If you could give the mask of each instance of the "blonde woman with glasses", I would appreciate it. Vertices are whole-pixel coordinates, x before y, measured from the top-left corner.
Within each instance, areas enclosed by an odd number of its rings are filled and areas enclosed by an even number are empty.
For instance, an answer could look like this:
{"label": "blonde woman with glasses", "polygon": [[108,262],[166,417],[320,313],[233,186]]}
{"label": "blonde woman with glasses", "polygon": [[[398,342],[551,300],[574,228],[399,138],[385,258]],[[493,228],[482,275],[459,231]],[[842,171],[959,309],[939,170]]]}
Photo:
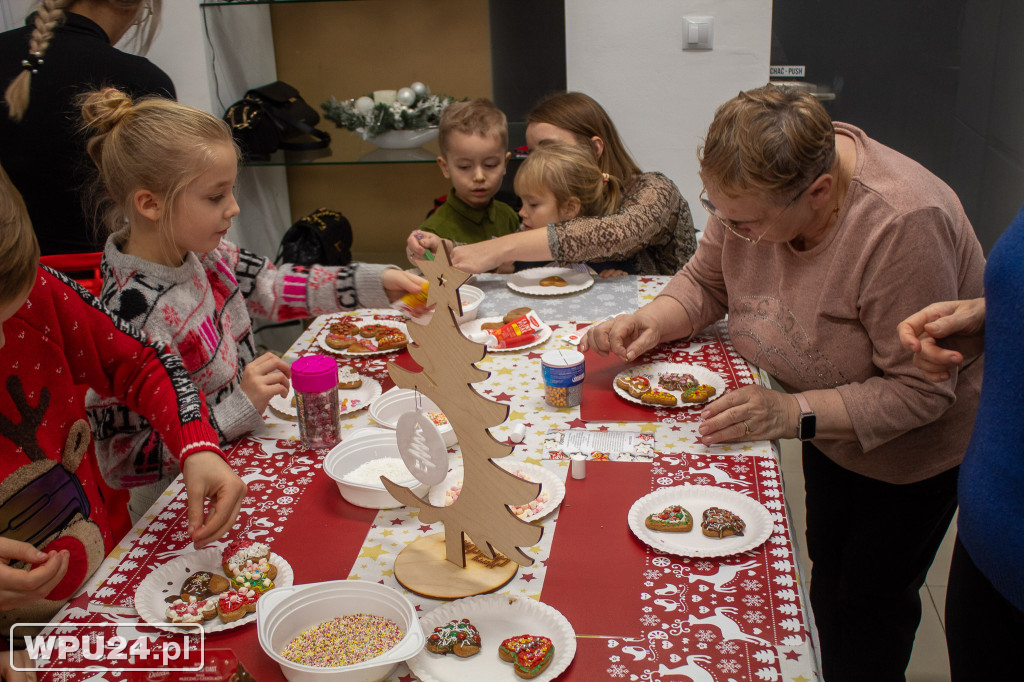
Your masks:
{"label": "blonde woman with glasses", "polygon": [[768,86],[740,94],[717,109],[700,152],[701,203],[711,215],[695,255],[651,304],[592,329],[580,345],[632,361],[658,343],[688,337],[727,315],[730,336],[741,355],[774,376],[787,393],[751,385],[726,394],[703,409],[699,431],[705,444],[785,438],[802,439],[807,511],[807,551],[813,563],[809,597],[819,631],[824,681],[903,680],[921,613],[919,590],[956,507],[957,470],[967,445],[981,384],[982,362],[966,363],[939,384],[927,381],[895,334],[896,324],[932,301],[980,297],[984,264],[981,246],[954,192],[919,164],[874,140],[852,125],[831,121],[820,102],[799,91]]}
{"label": "blonde woman with glasses", "polygon": [[[85,152],[85,139],[77,133],[81,114],[74,104],[76,95],[109,85],[136,96],[159,95],[174,99],[176,91],[169,75],[144,57],[154,37],[160,18],[161,0],[42,0],[26,21],[26,26],[0,34],[0,91],[5,92],[0,108],[0,159],[27,204],[43,255],[102,251],[105,235],[98,235],[90,218],[83,209],[80,189],[88,183],[91,164]],[[113,47],[124,42],[136,55]]]}

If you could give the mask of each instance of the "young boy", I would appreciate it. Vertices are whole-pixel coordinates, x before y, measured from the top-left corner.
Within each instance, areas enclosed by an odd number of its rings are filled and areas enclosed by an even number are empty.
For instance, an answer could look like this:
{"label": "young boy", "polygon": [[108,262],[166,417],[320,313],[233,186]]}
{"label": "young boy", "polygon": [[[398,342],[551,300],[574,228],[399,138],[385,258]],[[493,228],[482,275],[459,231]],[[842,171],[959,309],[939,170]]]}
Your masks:
{"label": "young boy", "polygon": [[453,184],[445,202],[420,226],[419,231],[429,232],[458,243],[472,243],[517,232],[519,228],[519,218],[510,206],[493,198],[500,188],[511,154],[507,151],[508,133],[506,117],[489,99],[481,98],[470,101],[452,103],[444,110],[439,125],[439,142],[441,154],[437,159],[441,171]]}

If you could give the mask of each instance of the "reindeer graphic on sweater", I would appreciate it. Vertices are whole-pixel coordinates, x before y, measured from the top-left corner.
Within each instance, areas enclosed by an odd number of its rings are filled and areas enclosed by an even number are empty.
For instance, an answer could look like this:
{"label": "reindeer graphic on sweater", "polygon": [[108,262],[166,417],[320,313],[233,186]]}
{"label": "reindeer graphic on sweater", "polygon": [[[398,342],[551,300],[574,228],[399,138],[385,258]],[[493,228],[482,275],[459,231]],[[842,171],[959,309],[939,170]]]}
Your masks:
{"label": "reindeer graphic on sweater", "polygon": [[28,543],[44,552],[66,550],[71,553],[67,574],[46,598],[25,606],[0,612],[0,631],[8,631],[11,624],[19,622],[44,622],[51,618],[98,567],[105,554],[103,535],[98,525],[90,519],[90,502],[81,483],[75,473],[88,450],[91,434],[86,420],[76,420],[71,426],[60,460],[49,458],[38,442],[37,432],[45,422],[51,396],[48,389],[42,388],[34,405],[26,395],[20,377],[12,375],[7,378],[6,390],[20,411],[20,422],[0,414],[0,435],[12,442],[27,461],[0,482],[0,533],[3,537]]}

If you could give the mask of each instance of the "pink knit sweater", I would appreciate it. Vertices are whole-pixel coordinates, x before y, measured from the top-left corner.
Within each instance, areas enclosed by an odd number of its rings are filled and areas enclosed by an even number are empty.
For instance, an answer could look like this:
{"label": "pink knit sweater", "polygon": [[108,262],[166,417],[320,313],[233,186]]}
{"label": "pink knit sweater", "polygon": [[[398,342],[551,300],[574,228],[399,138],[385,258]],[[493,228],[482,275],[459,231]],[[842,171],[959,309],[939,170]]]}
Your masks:
{"label": "pink knit sweater", "polygon": [[680,301],[696,331],[728,314],[730,335],[739,353],[774,376],[787,390],[836,389],[848,410],[858,441],[815,439],[815,444],[840,466],[866,476],[897,484],[916,482],[947,470],[960,463],[969,440],[981,384],[982,363],[980,359],[952,373],[950,380],[934,385],[912,366],[912,355],[901,347],[896,334],[897,323],[934,301],[974,298],[983,295],[983,251],[957,197],[948,186],[912,160],[875,141],[853,126],[835,123],[837,133],[850,136],[857,145],[858,160],[848,192],[833,227],[823,242],[802,253],[786,243],[754,246],[726,234],[715,219],[709,220],[696,254],[661,293]]}

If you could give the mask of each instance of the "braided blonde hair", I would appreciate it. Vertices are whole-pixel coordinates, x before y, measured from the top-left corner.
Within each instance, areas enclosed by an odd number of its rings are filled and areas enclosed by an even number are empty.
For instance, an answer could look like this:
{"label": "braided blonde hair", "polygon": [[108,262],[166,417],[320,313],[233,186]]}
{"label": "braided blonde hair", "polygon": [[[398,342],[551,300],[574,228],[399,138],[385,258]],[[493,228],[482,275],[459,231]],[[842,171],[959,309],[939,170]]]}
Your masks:
{"label": "braided blonde hair", "polygon": [[[5,91],[5,100],[7,104],[9,117],[16,122],[20,122],[29,106],[31,77],[44,64],[44,57],[50,45],[56,26],[63,21],[65,13],[75,4],[76,0],[42,0],[36,13],[33,30],[29,42],[29,54],[22,62],[23,70],[14,78]],[[151,45],[158,27],[163,0],[109,0],[114,4],[127,8],[135,6],[138,12],[147,6],[151,11],[136,24],[137,30],[134,38],[139,54],[145,54]]]}
{"label": "braided blonde hair", "polygon": [[580,201],[580,216],[604,216],[616,212],[621,198],[621,187],[619,179],[601,171],[588,147],[554,142],[545,142],[530,152],[517,171],[514,180],[515,193],[521,196],[540,189],[552,193],[559,209],[563,208],[573,196]]}
{"label": "braided blonde hair", "polygon": [[21,63],[25,67],[9,85],[5,93],[10,118],[17,122],[22,119],[28,106],[31,77],[38,69],[49,46],[55,28],[59,22],[63,20],[64,11],[74,0],[43,0],[35,16],[34,28],[29,41],[29,56]]}

